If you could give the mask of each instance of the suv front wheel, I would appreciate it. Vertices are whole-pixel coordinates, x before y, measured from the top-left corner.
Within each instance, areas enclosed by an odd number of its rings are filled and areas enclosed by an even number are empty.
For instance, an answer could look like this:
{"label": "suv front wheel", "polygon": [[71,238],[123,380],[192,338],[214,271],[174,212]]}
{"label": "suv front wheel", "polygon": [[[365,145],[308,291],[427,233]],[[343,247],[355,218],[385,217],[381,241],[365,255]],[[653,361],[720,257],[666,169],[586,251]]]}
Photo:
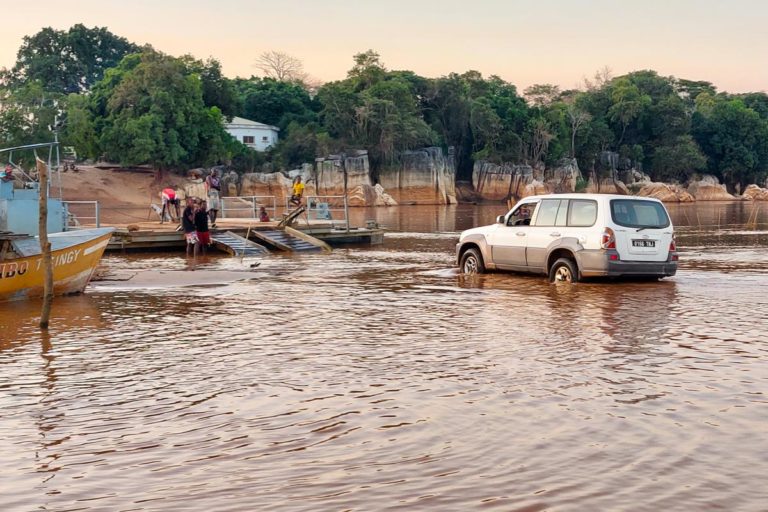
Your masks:
{"label": "suv front wheel", "polygon": [[578,271],[575,263],[570,258],[558,258],[550,269],[549,276],[550,282],[557,283],[561,282],[570,283],[578,282]]}
{"label": "suv front wheel", "polygon": [[460,262],[460,268],[462,273],[471,275],[476,274],[483,274],[485,271],[484,263],[481,255],[478,249],[474,248],[468,248],[462,255]]}

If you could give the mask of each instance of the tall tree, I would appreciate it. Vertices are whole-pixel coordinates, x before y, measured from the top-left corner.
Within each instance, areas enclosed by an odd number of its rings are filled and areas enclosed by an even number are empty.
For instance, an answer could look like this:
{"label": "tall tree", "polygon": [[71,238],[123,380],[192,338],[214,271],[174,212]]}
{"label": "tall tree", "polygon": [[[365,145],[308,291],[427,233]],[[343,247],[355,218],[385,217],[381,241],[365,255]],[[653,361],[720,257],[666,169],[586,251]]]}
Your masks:
{"label": "tall tree", "polygon": [[[147,49],[140,54],[129,55],[115,68],[107,71],[104,79],[95,85],[89,99],[89,110],[92,117],[93,136],[97,139],[92,146],[111,160],[127,164],[151,163],[160,170],[178,168],[189,165],[204,165],[214,163],[227,157],[232,143],[231,137],[224,131],[221,111],[216,107],[206,107],[203,100],[202,85],[198,76],[188,70],[183,61]],[[83,122],[83,133],[88,133],[88,124]]]}
{"label": "tall tree", "polygon": [[[741,99],[718,97],[709,110],[695,112],[693,119],[693,134],[709,160],[709,170],[730,186],[744,186],[764,179],[768,170],[768,122],[755,111],[747,107]],[[696,100],[702,100],[703,93]]]}
{"label": "tall tree", "polygon": [[57,30],[47,26],[32,36],[25,36],[17,55],[17,60],[11,71],[12,80],[17,83],[39,80],[47,91],[67,94],[86,91],[102,78],[106,70],[117,65],[124,56],[140,50],[138,46],[102,27],[88,28],[81,24],[76,24],[67,31]]}
{"label": "tall tree", "polygon": [[574,98],[566,104],[566,112],[571,128],[571,158],[575,158],[576,152],[576,135],[583,125],[591,120],[592,116],[584,109],[577,104],[577,98]]}
{"label": "tall tree", "polygon": [[280,81],[272,78],[253,78],[249,79],[235,79],[234,85],[240,100],[240,110],[236,113],[242,117],[267,124],[278,126],[282,130],[286,130],[291,122],[295,121],[302,125],[315,122],[317,118],[318,103],[311,98],[304,87],[296,83]]}
{"label": "tall tree", "polygon": [[561,93],[560,89],[558,86],[550,84],[535,84],[525,89],[523,93],[525,97],[532,106],[537,107],[543,107],[548,106],[555,102],[559,97]]}
{"label": "tall tree", "polygon": [[33,81],[13,86],[0,86],[0,142],[4,145],[11,146],[52,140],[51,128],[59,115],[63,112],[67,99],[60,94],[45,91],[42,84],[38,81]]}
{"label": "tall tree", "polygon": [[306,81],[308,75],[304,70],[303,64],[301,60],[286,53],[272,50],[263,52],[256,60],[255,65],[262,72],[264,77],[274,79],[279,81],[302,82]]}

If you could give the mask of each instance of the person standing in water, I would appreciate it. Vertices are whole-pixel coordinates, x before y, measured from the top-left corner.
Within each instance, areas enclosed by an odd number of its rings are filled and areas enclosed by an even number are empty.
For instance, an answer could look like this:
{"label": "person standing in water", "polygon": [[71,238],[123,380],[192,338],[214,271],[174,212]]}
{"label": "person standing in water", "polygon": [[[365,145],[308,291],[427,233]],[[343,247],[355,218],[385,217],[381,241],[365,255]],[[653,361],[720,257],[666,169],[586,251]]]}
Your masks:
{"label": "person standing in water", "polygon": [[182,225],[187,244],[186,249],[187,256],[192,255],[196,257],[198,253],[199,240],[198,239],[195,224],[196,205],[193,197],[187,197],[187,205],[182,214]]}
{"label": "person standing in water", "polygon": [[194,218],[194,222],[199,246],[202,253],[204,256],[206,254],[207,248],[211,243],[208,221],[209,223],[209,219],[206,200],[202,200],[199,205],[199,208],[195,211]]}

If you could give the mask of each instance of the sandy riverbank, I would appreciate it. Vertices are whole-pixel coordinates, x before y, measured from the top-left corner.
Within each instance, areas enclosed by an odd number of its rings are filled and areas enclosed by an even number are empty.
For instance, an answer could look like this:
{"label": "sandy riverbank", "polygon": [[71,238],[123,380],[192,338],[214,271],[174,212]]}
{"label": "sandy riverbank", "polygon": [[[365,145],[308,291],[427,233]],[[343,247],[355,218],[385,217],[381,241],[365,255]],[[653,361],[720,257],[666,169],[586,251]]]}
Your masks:
{"label": "sandy riverbank", "polygon": [[[68,201],[99,201],[102,223],[121,224],[158,219],[157,215],[151,212],[150,204],[160,204],[160,191],[168,185],[178,189],[189,180],[183,177],[167,173],[161,181],[157,181],[155,173],[108,169],[100,169],[89,166],[78,166],[79,171],[61,173],[62,197]],[[54,187],[59,184],[54,180]]]}

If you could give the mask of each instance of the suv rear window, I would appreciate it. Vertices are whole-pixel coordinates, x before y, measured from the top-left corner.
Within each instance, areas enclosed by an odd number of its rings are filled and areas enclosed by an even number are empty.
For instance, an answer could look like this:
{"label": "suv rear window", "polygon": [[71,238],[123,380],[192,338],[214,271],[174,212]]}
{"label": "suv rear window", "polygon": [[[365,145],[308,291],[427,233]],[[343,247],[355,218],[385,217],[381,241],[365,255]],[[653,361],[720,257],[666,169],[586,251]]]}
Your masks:
{"label": "suv rear window", "polygon": [[653,201],[630,199],[618,199],[610,201],[611,209],[611,214],[613,222],[620,226],[640,228],[664,228],[670,225],[669,218],[665,209],[662,204]]}

